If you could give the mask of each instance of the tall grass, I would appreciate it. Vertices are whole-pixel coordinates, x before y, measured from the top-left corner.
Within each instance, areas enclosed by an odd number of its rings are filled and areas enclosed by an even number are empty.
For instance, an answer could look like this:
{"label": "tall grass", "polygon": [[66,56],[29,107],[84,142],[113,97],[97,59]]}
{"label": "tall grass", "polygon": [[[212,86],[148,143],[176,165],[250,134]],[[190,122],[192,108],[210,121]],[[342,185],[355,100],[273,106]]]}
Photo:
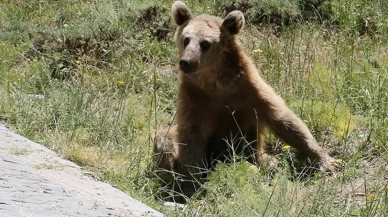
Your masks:
{"label": "tall grass", "polygon": [[269,136],[268,142],[274,145],[272,150],[279,162],[278,171],[272,176],[243,161],[229,165],[219,164],[204,187],[206,196],[192,198],[184,209],[163,207],[157,197],[160,190],[156,181],[152,179],[152,144],[155,131],[172,123],[174,118],[178,80],[175,65],[175,47],[172,41],[174,27],[169,14],[171,1],[148,2],[115,0],[93,1],[33,1],[2,1],[0,7],[0,121],[6,122],[12,129],[33,140],[43,144],[94,173],[97,178],[110,182],[136,198],[172,216],[388,216],[387,186],[384,181],[387,177],[388,151],[388,94],[387,5],[386,1],[344,0],[318,1],[228,1],[186,1],[195,14],[208,13],[222,16],[232,9],[243,9],[248,21],[241,38],[247,52],[253,57],[262,75],[304,120],[320,143],[342,162],[343,168],[329,178],[318,173],[306,175],[309,162],[304,162],[294,150],[285,148],[282,142]]}

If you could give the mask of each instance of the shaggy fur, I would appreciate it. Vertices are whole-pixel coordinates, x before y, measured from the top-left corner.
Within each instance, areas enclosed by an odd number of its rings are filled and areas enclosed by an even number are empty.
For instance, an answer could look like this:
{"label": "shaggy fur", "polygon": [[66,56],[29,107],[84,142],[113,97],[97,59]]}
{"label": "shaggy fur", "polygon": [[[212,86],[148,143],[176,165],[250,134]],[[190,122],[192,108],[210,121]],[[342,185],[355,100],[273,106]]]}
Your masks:
{"label": "shaggy fur", "polygon": [[[213,168],[216,161],[224,161],[229,159],[232,153],[243,154],[250,162],[265,166],[272,165],[271,157],[265,151],[264,138],[268,128],[286,143],[294,147],[318,163],[323,171],[333,171],[335,166],[335,160],[322,148],[318,144],[307,127],[287,106],[283,100],[260,76],[251,58],[246,55],[238,39],[237,35],[244,26],[244,15],[239,11],[233,11],[223,19],[208,15],[192,16],[188,8],[183,2],[177,1],[172,5],[172,16],[178,26],[175,34],[180,70],[180,81],[176,125],[167,132],[161,132],[157,134],[154,150],[156,154],[158,167],[181,174],[184,180],[201,182],[201,178],[206,177],[206,171]],[[175,189],[188,196],[195,192],[188,183],[181,180]],[[167,184],[178,178],[171,177],[163,179]]]}

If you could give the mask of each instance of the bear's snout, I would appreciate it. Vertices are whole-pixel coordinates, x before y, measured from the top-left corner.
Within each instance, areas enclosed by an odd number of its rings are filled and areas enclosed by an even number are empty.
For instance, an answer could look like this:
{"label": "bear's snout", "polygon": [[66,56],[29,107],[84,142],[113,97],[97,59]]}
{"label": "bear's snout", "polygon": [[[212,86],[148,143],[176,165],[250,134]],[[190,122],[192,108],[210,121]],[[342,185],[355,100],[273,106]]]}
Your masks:
{"label": "bear's snout", "polygon": [[191,73],[197,71],[198,65],[198,63],[197,62],[193,62],[185,59],[181,59],[179,62],[180,70],[184,72],[185,73]]}

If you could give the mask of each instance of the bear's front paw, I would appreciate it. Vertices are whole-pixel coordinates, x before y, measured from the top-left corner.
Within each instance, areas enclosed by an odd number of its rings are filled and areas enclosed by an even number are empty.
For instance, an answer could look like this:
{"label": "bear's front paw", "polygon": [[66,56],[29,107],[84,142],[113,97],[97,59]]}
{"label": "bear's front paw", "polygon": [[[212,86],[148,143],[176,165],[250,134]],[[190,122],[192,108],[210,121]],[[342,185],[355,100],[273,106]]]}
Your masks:
{"label": "bear's front paw", "polygon": [[334,171],[340,167],[340,166],[336,161],[335,159],[329,156],[323,156],[319,161],[320,170],[325,173],[330,175],[333,174]]}
{"label": "bear's front paw", "polygon": [[258,156],[258,166],[263,169],[267,171],[275,172],[277,169],[277,161],[274,157],[269,154],[265,153],[264,153]]}

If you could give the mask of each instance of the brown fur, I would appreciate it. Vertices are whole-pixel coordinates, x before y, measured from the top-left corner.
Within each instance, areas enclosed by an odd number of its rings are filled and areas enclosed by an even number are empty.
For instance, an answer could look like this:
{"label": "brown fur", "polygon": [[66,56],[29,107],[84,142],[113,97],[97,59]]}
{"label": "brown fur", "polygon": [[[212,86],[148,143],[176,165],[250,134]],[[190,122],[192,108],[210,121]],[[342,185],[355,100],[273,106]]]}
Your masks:
{"label": "brown fur", "polygon": [[[178,50],[178,56],[181,65],[176,124],[168,133],[159,133],[156,138],[155,152],[162,155],[158,167],[180,173],[187,179],[191,180],[201,178],[198,174],[204,169],[212,168],[214,160],[224,160],[229,157],[228,151],[236,152],[245,155],[252,162],[256,161],[259,165],[268,165],[270,158],[265,152],[264,138],[268,128],[288,144],[296,148],[312,159],[316,160],[324,171],[333,171],[336,162],[324,149],[320,147],[306,126],[287,106],[283,100],[260,76],[251,58],[246,55],[237,37],[244,24],[244,18],[241,12],[237,11],[232,12],[223,20],[217,17],[206,15],[193,17],[184,2],[174,2],[172,9],[172,14],[178,26],[176,31],[175,38]],[[245,145],[231,144],[232,138],[245,138]],[[203,45],[203,41],[210,43],[210,47]],[[182,192],[188,195],[192,193]]]}

